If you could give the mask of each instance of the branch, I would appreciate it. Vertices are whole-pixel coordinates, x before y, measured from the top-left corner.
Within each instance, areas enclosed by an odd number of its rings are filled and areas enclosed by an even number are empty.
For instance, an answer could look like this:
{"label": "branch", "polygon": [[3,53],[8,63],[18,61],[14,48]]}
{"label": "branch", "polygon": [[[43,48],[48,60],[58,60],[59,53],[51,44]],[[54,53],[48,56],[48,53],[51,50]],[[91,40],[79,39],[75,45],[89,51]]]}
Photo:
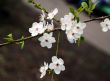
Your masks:
{"label": "branch", "polygon": [[102,19],[109,18],[110,16],[110,15],[106,15],[108,16],[104,16],[91,19],[83,21],[83,22],[87,23],[88,22],[99,20],[104,20]]}
{"label": "branch", "polygon": [[[26,41],[26,40],[34,38],[38,36],[41,36],[43,34],[40,34],[36,36],[30,36],[26,37],[23,39],[19,38],[21,39],[17,39],[10,42],[7,42],[0,44],[0,47],[5,46],[11,44],[17,43],[22,41]],[[60,28],[55,28],[55,29],[51,31],[47,31],[49,34],[49,32],[61,30]]]}

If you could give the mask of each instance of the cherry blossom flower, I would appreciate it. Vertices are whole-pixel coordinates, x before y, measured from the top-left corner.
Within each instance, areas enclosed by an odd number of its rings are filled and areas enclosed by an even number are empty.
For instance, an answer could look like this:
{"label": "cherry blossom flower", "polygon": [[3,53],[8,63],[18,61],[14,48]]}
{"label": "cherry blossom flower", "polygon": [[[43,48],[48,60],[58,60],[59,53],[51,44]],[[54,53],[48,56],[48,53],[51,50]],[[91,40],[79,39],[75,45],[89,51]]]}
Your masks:
{"label": "cherry blossom flower", "polygon": [[48,13],[48,15],[47,19],[53,19],[56,14],[58,13],[58,9],[56,7],[52,12]]}
{"label": "cherry blossom flower", "polygon": [[68,14],[70,15],[65,15],[63,19],[62,17],[60,20],[61,24],[61,29],[64,30],[70,30],[72,26],[75,26],[73,25],[77,22],[74,20],[74,15],[71,13]]}
{"label": "cherry blossom flower", "polygon": [[45,26],[48,31],[50,31],[54,29],[53,19],[50,24],[47,22],[46,26]]}
{"label": "cherry blossom flower", "polygon": [[56,74],[60,74],[60,72],[65,70],[65,66],[64,65],[63,66],[64,62],[60,57],[59,59],[55,56],[53,56],[52,59],[52,63],[50,63],[49,67],[52,71],[53,69]]}
{"label": "cherry blossom flower", "polygon": [[56,41],[54,37],[52,37],[53,33],[52,31],[51,33],[47,34],[49,33],[44,33],[43,36],[38,39],[39,40],[42,47],[52,48],[50,47],[52,47],[52,43],[55,43]]}
{"label": "cherry blossom flower", "polygon": [[29,32],[31,33],[31,36],[38,36],[36,35],[41,34],[47,29],[45,29],[43,24],[45,23],[41,22],[38,22],[40,23],[35,22],[33,23],[31,28],[29,28]]}
{"label": "cherry blossom flower", "polygon": [[41,13],[40,21],[43,21],[44,23],[46,15],[45,14],[43,10],[42,11],[42,15]]}
{"label": "cherry blossom flower", "polygon": [[75,26],[72,26],[70,30],[66,30],[67,38],[70,43],[76,43],[76,41],[80,38],[83,33],[84,28],[85,30],[86,24],[84,23],[78,22],[77,24],[77,22],[73,25]]}
{"label": "cherry blossom flower", "polygon": [[104,21],[105,22],[101,22],[100,24],[102,28],[103,33],[104,32],[108,32],[106,31],[110,30],[110,21],[107,17]]}
{"label": "cherry blossom flower", "polygon": [[74,33],[83,34],[83,31],[86,27],[86,23],[84,23],[78,22],[78,24],[77,22],[73,28],[73,31]]}
{"label": "cherry blossom flower", "polygon": [[76,42],[81,36],[81,34],[76,33],[75,34],[73,30],[68,30],[70,31],[66,31],[68,41],[71,43],[76,43]]}
{"label": "cherry blossom flower", "polygon": [[40,69],[41,74],[40,78],[43,78],[46,74],[46,72],[48,68],[48,63],[44,62],[44,67],[43,65]]}

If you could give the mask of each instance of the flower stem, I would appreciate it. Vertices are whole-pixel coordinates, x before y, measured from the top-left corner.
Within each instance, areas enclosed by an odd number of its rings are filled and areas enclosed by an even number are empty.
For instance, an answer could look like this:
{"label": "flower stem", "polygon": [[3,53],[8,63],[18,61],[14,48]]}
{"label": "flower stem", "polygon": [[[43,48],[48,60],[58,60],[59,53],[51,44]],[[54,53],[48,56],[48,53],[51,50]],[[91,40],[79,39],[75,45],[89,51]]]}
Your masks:
{"label": "flower stem", "polygon": [[53,78],[54,72],[52,72],[52,74],[51,81],[54,81],[54,76]]}
{"label": "flower stem", "polygon": [[60,39],[60,30],[58,33],[57,44],[56,53],[56,57],[58,54],[59,45]]}

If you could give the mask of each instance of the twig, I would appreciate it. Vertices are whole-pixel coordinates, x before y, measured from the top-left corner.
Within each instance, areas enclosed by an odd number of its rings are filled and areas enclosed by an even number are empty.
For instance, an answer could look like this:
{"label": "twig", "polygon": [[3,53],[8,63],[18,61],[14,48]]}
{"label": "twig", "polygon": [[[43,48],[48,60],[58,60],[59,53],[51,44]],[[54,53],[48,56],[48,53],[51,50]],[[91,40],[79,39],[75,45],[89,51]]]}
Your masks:
{"label": "twig", "polygon": [[91,19],[83,21],[83,22],[87,23],[88,22],[99,20],[104,20],[102,19],[109,18],[110,16],[110,15],[106,15],[108,16],[104,16]]}
{"label": "twig", "polygon": [[[21,39],[17,39],[10,42],[7,42],[0,44],[0,47],[7,45],[12,44],[23,41],[27,41],[26,40],[34,38],[43,34],[40,34],[36,36],[30,36],[26,37],[23,39],[19,38]],[[51,31],[46,31],[49,32],[61,30],[60,28],[55,28],[55,29]]]}

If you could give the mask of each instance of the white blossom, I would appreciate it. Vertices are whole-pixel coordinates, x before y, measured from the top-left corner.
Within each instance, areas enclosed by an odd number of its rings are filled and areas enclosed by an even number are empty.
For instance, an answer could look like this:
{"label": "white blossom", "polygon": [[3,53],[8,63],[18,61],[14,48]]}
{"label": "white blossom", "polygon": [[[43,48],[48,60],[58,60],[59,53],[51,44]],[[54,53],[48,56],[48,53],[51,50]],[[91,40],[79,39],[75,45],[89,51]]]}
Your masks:
{"label": "white blossom", "polygon": [[48,31],[50,31],[54,29],[54,26],[53,21],[52,19],[51,23],[49,23],[47,22],[46,26],[45,26]]}
{"label": "white blossom", "polygon": [[70,31],[66,31],[68,41],[71,43],[76,43],[76,42],[81,36],[81,34],[76,33],[75,34],[73,30],[68,30]]}
{"label": "white blossom", "polygon": [[52,63],[50,63],[49,67],[52,71],[53,69],[56,74],[60,74],[60,72],[65,70],[64,62],[60,57],[59,59],[55,56],[53,56],[52,59]]}
{"label": "white blossom", "polygon": [[44,23],[46,15],[45,14],[43,10],[42,11],[42,15],[41,13],[40,21],[43,21]]}
{"label": "white blossom", "polygon": [[71,13],[68,14],[70,15],[65,15],[63,19],[62,17],[60,20],[61,24],[61,29],[64,30],[70,30],[72,26],[75,26],[73,25],[77,22],[75,21],[74,20],[74,15]]}
{"label": "white blossom", "polygon": [[55,43],[56,41],[54,37],[52,37],[53,33],[52,31],[51,33],[47,34],[49,33],[44,33],[43,36],[38,39],[39,40],[42,47],[52,48],[50,47],[52,47],[52,43]]}
{"label": "white blossom", "polygon": [[44,67],[43,65],[40,69],[41,74],[40,78],[43,78],[46,74],[46,72],[48,68],[48,63],[44,62]]}
{"label": "white blossom", "polygon": [[56,7],[52,12],[48,13],[48,15],[47,19],[53,19],[56,14],[58,13],[58,9]]}
{"label": "white blossom", "polygon": [[101,22],[100,24],[102,28],[103,33],[104,32],[108,32],[106,31],[110,30],[110,21],[107,17],[104,21],[105,22]]}
{"label": "white blossom", "polygon": [[74,33],[83,34],[83,30],[85,29],[86,25],[86,23],[84,23],[78,22],[78,24],[77,22],[73,28],[73,31]]}
{"label": "white blossom", "polygon": [[83,33],[84,28],[85,30],[86,24],[85,23],[77,22],[79,23],[76,22],[71,28],[70,30],[66,30],[67,38],[70,43],[76,43],[76,41],[80,38]]}
{"label": "white blossom", "polygon": [[29,32],[31,33],[31,36],[37,36],[38,34],[42,34],[46,29],[44,27],[44,23],[42,22],[36,23],[38,22],[35,22],[33,23],[31,28],[29,28]]}

